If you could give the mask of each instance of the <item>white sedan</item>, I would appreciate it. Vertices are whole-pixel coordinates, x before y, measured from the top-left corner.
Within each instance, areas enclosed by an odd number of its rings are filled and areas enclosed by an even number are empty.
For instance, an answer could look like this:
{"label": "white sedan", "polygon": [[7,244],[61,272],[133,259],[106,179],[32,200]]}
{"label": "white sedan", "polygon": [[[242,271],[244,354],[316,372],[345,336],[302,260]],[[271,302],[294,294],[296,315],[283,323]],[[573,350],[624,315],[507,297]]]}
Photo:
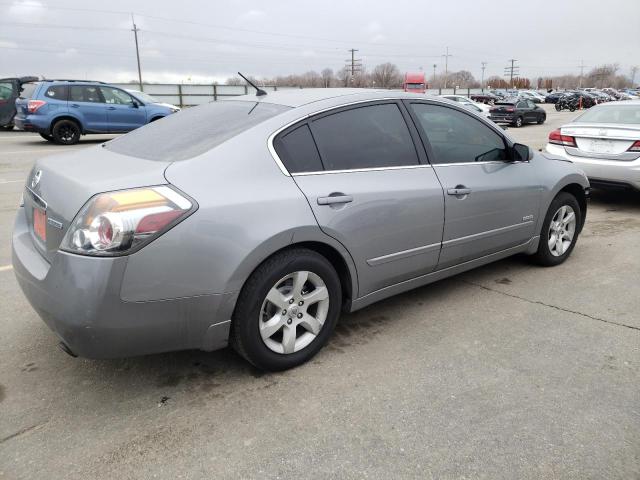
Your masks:
{"label": "white sedan", "polygon": [[459,103],[463,106],[477,113],[486,117],[489,117],[491,106],[481,103],[475,102],[471,100],[467,97],[460,95],[440,95],[440,97],[454,101]]}
{"label": "white sedan", "polygon": [[619,102],[610,102],[597,105],[591,108],[570,123],[550,132],[546,151],[569,160],[581,168],[594,186],[609,187],[629,187],[640,190],[640,100]]}

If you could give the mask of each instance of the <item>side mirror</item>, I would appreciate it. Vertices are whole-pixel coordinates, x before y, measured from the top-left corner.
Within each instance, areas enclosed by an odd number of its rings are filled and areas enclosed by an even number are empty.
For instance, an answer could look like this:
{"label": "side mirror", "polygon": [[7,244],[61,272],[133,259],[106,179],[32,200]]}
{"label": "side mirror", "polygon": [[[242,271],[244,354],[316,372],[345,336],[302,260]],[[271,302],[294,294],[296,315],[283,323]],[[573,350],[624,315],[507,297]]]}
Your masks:
{"label": "side mirror", "polygon": [[139,104],[136,100],[132,100],[131,105],[132,108],[137,108],[135,109],[139,108]]}
{"label": "side mirror", "polygon": [[512,147],[512,161],[530,161],[533,157],[533,153],[531,149],[527,146],[519,143],[515,143]]}

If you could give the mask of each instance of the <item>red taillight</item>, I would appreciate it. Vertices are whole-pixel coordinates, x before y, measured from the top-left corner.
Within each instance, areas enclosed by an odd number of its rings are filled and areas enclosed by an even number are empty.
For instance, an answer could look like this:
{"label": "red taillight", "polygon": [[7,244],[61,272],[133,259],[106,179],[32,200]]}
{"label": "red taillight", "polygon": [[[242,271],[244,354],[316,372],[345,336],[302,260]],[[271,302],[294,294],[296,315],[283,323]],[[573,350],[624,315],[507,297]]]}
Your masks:
{"label": "red taillight", "polygon": [[556,129],[550,133],[548,139],[550,144],[554,144],[573,147],[577,147],[575,140],[573,136],[562,135],[560,129]]}
{"label": "red taillight", "polygon": [[181,216],[184,212],[180,210],[171,210],[148,215],[141,219],[135,231],[136,234],[146,234],[155,232],[163,229],[174,220]]}
{"label": "red taillight", "polygon": [[640,140],[637,141],[636,140],[628,150],[629,151],[636,152],[640,152]]}
{"label": "red taillight", "polygon": [[46,104],[46,102],[41,100],[29,100],[27,106],[28,112],[30,113],[34,113],[40,108]]}
{"label": "red taillight", "polygon": [[505,109],[507,110],[505,111],[510,112],[514,112],[515,110],[515,108],[511,107]]}

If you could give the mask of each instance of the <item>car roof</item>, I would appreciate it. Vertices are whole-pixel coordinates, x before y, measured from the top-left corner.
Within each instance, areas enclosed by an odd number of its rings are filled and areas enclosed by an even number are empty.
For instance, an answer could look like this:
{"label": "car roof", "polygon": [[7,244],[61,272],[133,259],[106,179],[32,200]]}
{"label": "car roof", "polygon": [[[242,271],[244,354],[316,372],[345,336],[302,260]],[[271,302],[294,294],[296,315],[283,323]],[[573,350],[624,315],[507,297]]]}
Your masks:
{"label": "car roof", "polygon": [[398,90],[385,90],[354,88],[311,88],[307,89],[295,89],[279,90],[260,97],[252,94],[229,98],[225,101],[242,101],[261,102],[278,104],[295,108],[317,102],[333,100],[331,104],[347,103],[370,100],[389,98],[399,99],[403,98],[412,99],[425,98],[436,99],[439,97],[431,95],[411,93]]}

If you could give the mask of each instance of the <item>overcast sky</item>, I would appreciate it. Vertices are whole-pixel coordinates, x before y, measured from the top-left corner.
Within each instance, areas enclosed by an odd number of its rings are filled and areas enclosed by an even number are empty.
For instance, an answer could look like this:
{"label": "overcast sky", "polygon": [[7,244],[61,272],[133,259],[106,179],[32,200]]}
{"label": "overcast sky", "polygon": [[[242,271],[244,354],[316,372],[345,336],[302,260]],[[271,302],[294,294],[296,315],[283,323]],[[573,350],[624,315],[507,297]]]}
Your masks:
{"label": "overcast sky", "polygon": [[366,69],[387,61],[397,64],[402,72],[423,69],[431,76],[435,63],[438,72],[444,71],[444,49],[449,46],[449,71],[469,70],[480,80],[481,62],[487,62],[485,77],[502,74],[509,58],[517,58],[522,76],[531,77],[544,74],[579,73],[581,61],[588,67],[604,63],[620,63],[621,73],[628,74],[632,65],[640,65],[640,0],[540,0],[525,2],[517,0],[393,1],[363,0],[265,0],[259,1],[133,0],[0,0],[0,77],[33,74],[56,78],[85,78],[115,82],[137,78],[135,51],[130,12],[134,11],[139,34],[143,79],[148,81],[195,82],[222,81],[239,70],[248,75],[271,76],[330,68],[336,71],[342,68],[349,54],[346,49],[355,48]]}

